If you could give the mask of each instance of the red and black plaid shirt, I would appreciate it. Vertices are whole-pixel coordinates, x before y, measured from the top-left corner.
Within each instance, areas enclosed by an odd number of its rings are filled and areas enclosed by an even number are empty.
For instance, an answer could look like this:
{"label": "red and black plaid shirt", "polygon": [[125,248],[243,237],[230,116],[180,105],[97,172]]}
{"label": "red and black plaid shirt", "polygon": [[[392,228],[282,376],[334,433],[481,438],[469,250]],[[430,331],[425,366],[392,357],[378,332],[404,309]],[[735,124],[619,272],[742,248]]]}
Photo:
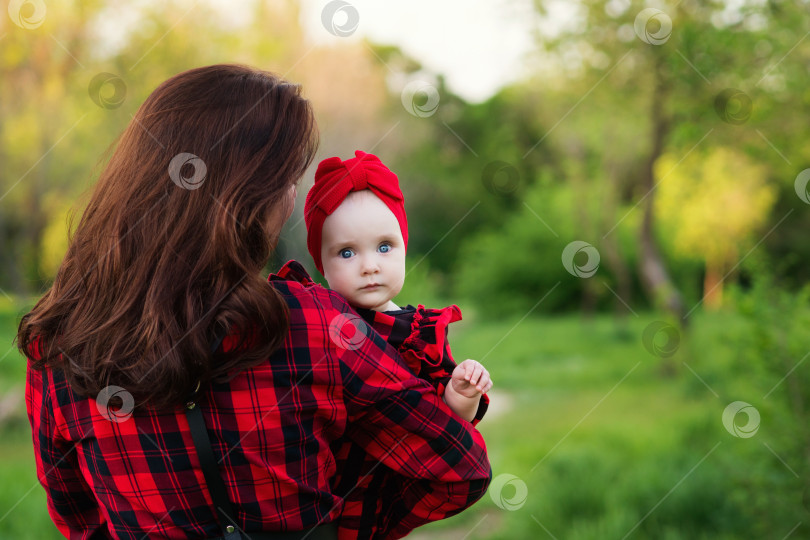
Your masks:
{"label": "red and black plaid shirt", "polygon": [[[389,509],[395,526],[389,533],[396,538],[423,524],[458,513],[481,498],[492,476],[483,438],[473,426],[454,415],[429,383],[415,376],[394,349],[373,330],[361,337],[344,335],[347,320],[357,317],[341,296],[318,285],[306,286],[294,281],[274,280],[271,284],[285,297],[290,309],[290,331],[284,345],[263,364],[244,370],[227,383],[214,383],[200,402],[220,471],[237,515],[235,521],[243,531],[300,530],[338,518],[344,501],[329,488],[336,471],[332,447],[347,439],[356,442],[398,475],[401,487]],[[161,412],[139,407],[126,421],[115,422],[102,415],[95,400],[74,394],[59,370],[38,371],[28,368],[25,400],[31,425],[38,478],[47,494],[49,512],[59,530],[68,538],[112,538],[140,539],[146,535],[173,538],[218,536],[220,532],[183,409]],[[226,351],[236,343],[231,335],[222,343]]]}
{"label": "red and black plaid shirt", "polygon": [[[372,540],[396,538],[391,532],[397,523],[396,517],[403,512],[397,508],[402,479],[367,453],[362,446],[350,440],[344,440],[334,448],[337,473],[333,479],[333,492],[342,498],[344,503],[343,511],[337,520],[339,540]],[[441,309],[429,309],[421,305],[416,308],[411,306],[395,311],[381,312],[358,308],[356,313],[399,352],[411,371],[434,386],[439,396],[443,396],[446,387],[456,366],[447,338],[448,325],[461,319],[461,311],[454,305]],[[289,261],[271,279],[296,280],[306,287],[315,284],[299,262]],[[471,425],[476,426],[488,409],[489,397],[483,394]],[[346,333],[362,335],[368,330],[361,320],[347,321]],[[400,528],[397,532],[405,532]]]}

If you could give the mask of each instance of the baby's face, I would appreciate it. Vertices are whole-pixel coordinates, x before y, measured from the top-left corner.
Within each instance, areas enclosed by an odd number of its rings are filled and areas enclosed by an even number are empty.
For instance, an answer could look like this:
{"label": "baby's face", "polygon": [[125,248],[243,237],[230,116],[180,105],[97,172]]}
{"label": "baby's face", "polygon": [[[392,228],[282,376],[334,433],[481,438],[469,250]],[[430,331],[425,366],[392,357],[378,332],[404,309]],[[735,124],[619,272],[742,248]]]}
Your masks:
{"label": "baby's face", "polygon": [[400,291],[404,283],[405,269],[405,246],[397,219],[387,206],[369,190],[351,193],[337,209],[325,219],[323,226],[321,256],[325,276],[331,288],[345,297],[353,306],[382,311],[393,308],[387,305]]}

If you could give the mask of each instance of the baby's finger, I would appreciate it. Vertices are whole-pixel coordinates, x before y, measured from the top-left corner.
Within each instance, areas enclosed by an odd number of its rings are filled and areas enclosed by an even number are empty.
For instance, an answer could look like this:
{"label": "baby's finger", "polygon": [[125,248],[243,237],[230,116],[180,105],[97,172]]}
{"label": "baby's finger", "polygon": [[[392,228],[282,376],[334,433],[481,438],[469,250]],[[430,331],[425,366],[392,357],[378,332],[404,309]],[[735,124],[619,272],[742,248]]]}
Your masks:
{"label": "baby's finger", "polygon": [[471,361],[469,361],[467,367],[467,377],[466,377],[469,382],[474,385],[475,383],[475,364]]}
{"label": "baby's finger", "polygon": [[482,368],[482,372],[479,378],[478,383],[478,387],[480,391],[485,385],[487,385],[490,381],[490,376],[488,371],[484,368]]}
{"label": "baby's finger", "polygon": [[470,381],[473,384],[478,384],[481,376],[483,371],[485,371],[482,365],[481,364],[476,362],[473,376]]}
{"label": "baby's finger", "polygon": [[464,379],[468,381],[470,381],[472,374],[473,370],[470,364],[469,360],[460,364],[464,369]]}

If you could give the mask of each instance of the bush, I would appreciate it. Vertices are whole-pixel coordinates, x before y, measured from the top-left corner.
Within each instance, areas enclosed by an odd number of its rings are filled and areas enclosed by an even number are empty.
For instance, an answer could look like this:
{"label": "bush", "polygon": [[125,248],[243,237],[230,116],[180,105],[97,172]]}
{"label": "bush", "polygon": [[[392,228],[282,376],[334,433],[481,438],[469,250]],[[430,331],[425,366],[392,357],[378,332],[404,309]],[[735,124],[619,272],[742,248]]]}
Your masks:
{"label": "bush", "polygon": [[[507,216],[501,228],[477,234],[465,241],[457,266],[458,292],[469,298],[490,316],[512,315],[522,316],[534,307],[537,313],[569,311],[579,308],[586,292],[595,300],[594,308],[608,310],[617,302],[610,289],[616,290],[615,279],[603,256],[596,274],[589,278],[576,277],[567,271],[562,262],[563,250],[574,240],[586,241],[600,251],[603,233],[588,230],[576,217],[584,212],[597,216],[601,213],[599,197],[593,196],[584,197],[569,185],[554,183],[549,178],[542,178],[527,190],[523,202],[514,213]],[[616,235],[622,257],[633,275],[636,258],[636,214],[631,213],[611,234]],[[576,264],[585,264],[587,255],[580,253],[575,258]],[[636,289],[633,294],[640,297],[636,278]],[[553,289],[541,303],[537,303]],[[588,208],[578,210],[582,204]]]}
{"label": "bush", "polygon": [[736,350],[729,368],[735,376],[719,380],[718,391],[728,396],[727,401],[741,400],[753,405],[760,414],[761,422],[755,435],[749,439],[734,439],[734,443],[747,442],[748,466],[742,470],[729,463],[727,469],[741,489],[737,492],[748,512],[758,517],[754,536],[765,537],[783,529],[785,535],[793,524],[806,520],[810,507],[810,462],[810,423],[810,334],[806,331],[810,325],[810,285],[796,292],[788,292],[762,267],[755,272],[752,287],[746,292],[737,287],[730,289],[729,302],[744,323],[728,333],[727,342]]}

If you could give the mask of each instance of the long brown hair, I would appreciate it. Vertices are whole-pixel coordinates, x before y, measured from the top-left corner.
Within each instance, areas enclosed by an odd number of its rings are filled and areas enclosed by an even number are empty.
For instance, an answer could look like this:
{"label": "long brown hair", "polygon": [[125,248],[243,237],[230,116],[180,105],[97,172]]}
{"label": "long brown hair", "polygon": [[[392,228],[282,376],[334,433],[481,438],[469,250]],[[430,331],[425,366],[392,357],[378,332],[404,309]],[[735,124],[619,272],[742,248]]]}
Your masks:
{"label": "long brown hair", "polygon": [[[138,404],[163,409],[180,404],[199,382],[204,390],[211,380],[227,379],[235,371],[261,362],[283,343],[289,327],[287,305],[260,274],[275,247],[287,211],[285,197],[313,160],[319,142],[312,108],[299,89],[274,74],[245,66],[228,64],[194,68],[166,80],[148,97],[122,135],[94,190],[51,287],[20,323],[17,338],[19,350],[31,359],[35,349],[41,356],[33,368],[62,368],[72,389],[81,395],[95,396],[109,384],[124,387]],[[214,332],[237,330],[241,338],[232,351],[211,356],[208,345]]]}

